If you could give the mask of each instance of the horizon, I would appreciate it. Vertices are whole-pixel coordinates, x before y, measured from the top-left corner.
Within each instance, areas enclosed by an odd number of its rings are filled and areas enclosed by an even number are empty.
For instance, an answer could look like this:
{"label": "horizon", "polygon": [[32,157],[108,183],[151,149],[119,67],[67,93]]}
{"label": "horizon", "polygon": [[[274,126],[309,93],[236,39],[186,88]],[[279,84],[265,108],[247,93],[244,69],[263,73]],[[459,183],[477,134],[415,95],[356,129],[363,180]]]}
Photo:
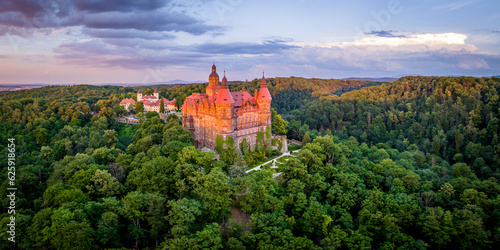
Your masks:
{"label": "horizon", "polygon": [[264,70],[267,77],[295,77],[328,79],[357,78],[398,78],[403,75],[492,77],[500,75],[500,16],[497,12],[500,3],[492,0],[432,1],[420,0],[416,1],[380,0],[365,2],[320,1],[308,2],[302,0],[269,2],[263,1],[198,0],[187,3],[178,0],[116,1],[51,0],[45,2],[26,0],[8,0],[0,2],[0,84],[36,84],[61,85],[68,84],[152,84],[177,80],[191,82],[207,81],[212,63],[216,64],[219,73],[225,70],[229,81],[241,81],[258,78]]}
{"label": "horizon", "polygon": [[[189,81],[178,79],[165,82],[135,83],[120,83],[116,82],[102,83],[68,83],[22,83],[0,83],[0,87],[18,87],[35,86],[39,87],[52,86],[63,86],[86,85],[103,86],[108,85],[112,86],[133,87],[149,86],[160,85],[178,85],[201,84],[208,84],[208,81],[198,80],[200,81]],[[275,78],[302,78],[306,79],[345,80],[363,80],[375,82],[378,81],[387,82],[391,82],[396,81],[402,78],[411,76],[426,77],[463,77],[486,78],[499,78],[500,74],[496,75],[486,76],[456,75],[407,75],[388,77],[360,77],[330,78],[303,77],[301,76],[284,76],[266,77],[266,79]],[[250,80],[249,79],[241,80],[228,80],[228,83],[236,83],[256,80],[260,80],[260,78],[255,78]],[[382,79],[391,79],[391,81],[385,81]]]}

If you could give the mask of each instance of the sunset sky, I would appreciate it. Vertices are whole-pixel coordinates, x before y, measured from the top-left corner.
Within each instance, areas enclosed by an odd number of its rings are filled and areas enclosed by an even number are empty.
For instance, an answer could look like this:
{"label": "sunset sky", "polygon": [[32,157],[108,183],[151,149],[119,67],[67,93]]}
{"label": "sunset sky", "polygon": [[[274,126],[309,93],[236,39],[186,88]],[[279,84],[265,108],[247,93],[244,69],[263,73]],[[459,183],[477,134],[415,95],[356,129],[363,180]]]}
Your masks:
{"label": "sunset sky", "polygon": [[216,64],[221,75],[224,69],[229,80],[250,80],[261,76],[264,70],[267,77],[290,76],[325,78],[364,77],[397,77],[405,75],[460,75],[483,76],[500,75],[500,2],[496,0],[468,0],[460,1],[438,0],[322,0],[251,0],[195,0],[191,1],[165,0],[1,0],[0,5],[0,83],[37,83],[56,84],[105,83],[127,83],[148,84],[179,79],[187,81],[208,81],[212,63]]}

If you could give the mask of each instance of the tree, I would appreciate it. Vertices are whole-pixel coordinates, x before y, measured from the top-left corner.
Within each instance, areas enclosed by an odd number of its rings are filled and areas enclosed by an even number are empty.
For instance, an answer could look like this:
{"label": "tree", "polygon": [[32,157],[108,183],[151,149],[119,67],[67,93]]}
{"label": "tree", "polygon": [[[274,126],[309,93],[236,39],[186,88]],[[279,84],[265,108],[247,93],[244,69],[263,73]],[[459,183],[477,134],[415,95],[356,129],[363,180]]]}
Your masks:
{"label": "tree", "polygon": [[455,233],[452,216],[450,211],[445,211],[440,207],[435,208],[426,208],[425,214],[421,214],[421,224],[423,233],[430,239],[430,242],[438,248],[446,246],[450,242]]}
{"label": "tree", "polygon": [[165,111],[164,104],[164,100],[162,97],[160,100],[160,110],[159,110],[162,115]]}
{"label": "tree", "polygon": [[282,119],[281,115],[277,114],[275,117],[275,118],[272,123],[272,128],[273,132],[277,134],[284,135],[288,132],[287,131],[288,122]]}
{"label": "tree", "polygon": [[200,196],[203,207],[203,211],[210,220],[218,219],[222,216],[227,216],[230,210],[232,202],[231,196],[232,192],[232,189],[229,183],[229,179],[225,173],[219,168],[214,168],[208,175],[202,176],[195,188],[195,192]]}
{"label": "tree", "polygon": [[139,102],[141,101],[135,103],[135,112],[136,114],[143,113],[144,111],[144,106],[143,102]]}
{"label": "tree", "polygon": [[[219,154],[220,156],[220,160],[225,162],[227,164],[232,166],[235,161],[238,153],[236,144],[234,146],[234,141],[232,137],[230,136],[223,142],[225,145],[225,147],[220,147],[219,143],[216,147],[216,149],[220,150]],[[222,141],[216,139],[216,143]],[[220,137],[219,135],[218,138]]]}
{"label": "tree", "polygon": [[116,115],[119,116],[123,115],[127,113],[127,111],[124,107],[119,104],[117,104],[113,106],[113,109]]}
{"label": "tree", "polygon": [[122,200],[123,204],[123,210],[125,217],[129,219],[132,223],[129,229],[130,234],[135,240],[135,247],[137,248],[139,244],[139,240],[143,238],[146,233],[146,229],[143,227],[141,227],[141,221],[147,220],[147,219],[152,217],[156,217],[160,215],[155,213],[152,214],[148,211],[153,208],[157,205],[161,205],[165,199],[160,195],[156,193],[143,193],[138,191],[129,192]]}
{"label": "tree", "polygon": [[118,247],[120,245],[119,224],[119,219],[118,215],[113,212],[108,211],[102,214],[96,231],[96,237],[98,242],[106,246],[114,247]]}
{"label": "tree", "polygon": [[108,171],[104,170],[100,170],[98,169],[90,180],[90,185],[86,186],[90,193],[99,197],[108,197],[117,195],[121,193],[122,187],[115,177],[112,176]]}
{"label": "tree", "polygon": [[81,218],[77,218],[76,214],[68,209],[63,207],[55,210],[51,217],[51,224],[50,228],[45,228],[51,244],[54,248],[61,249],[88,249],[95,248],[93,237],[94,232],[86,220],[80,222]]}
{"label": "tree", "polygon": [[236,157],[234,164],[229,167],[228,174],[229,178],[239,178],[247,175],[245,171],[246,171],[247,167],[242,155],[240,152],[237,152]]}
{"label": "tree", "polygon": [[[177,189],[176,184],[176,180],[173,175],[174,175],[176,165],[171,158],[169,158],[162,156],[153,158],[152,160],[143,163],[138,167],[130,172],[127,178],[126,185],[136,190],[144,192],[158,192],[165,195],[172,195],[176,193]],[[160,185],[157,183],[163,183]]]}
{"label": "tree", "polygon": [[128,105],[128,111],[133,114],[135,114],[136,113],[135,108],[135,104],[131,103]]}
{"label": "tree", "polygon": [[294,120],[293,120],[288,124],[287,137],[291,139],[300,140],[300,129],[301,125],[300,121]]}
{"label": "tree", "polygon": [[47,142],[49,139],[49,131],[45,128],[37,128],[34,132],[35,139],[37,143],[37,144],[41,144]]}
{"label": "tree", "polygon": [[202,212],[201,209],[201,204],[197,201],[184,198],[177,200],[172,200],[168,202],[168,206],[170,209],[168,213],[168,218],[169,224],[173,226],[171,231],[173,236],[177,238],[181,236],[189,233],[191,229],[191,224],[195,222],[197,216],[200,216]]}
{"label": "tree", "polygon": [[105,146],[109,147],[110,148],[115,147],[118,140],[115,130],[105,130],[103,135],[102,137],[104,141]]}
{"label": "tree", "polygon": [[470,160],[470,162],[472,162],[476,159],[483,156],[484,151],[484,146],[483,146],[479,143],[468,142],[465,152],[465,154],[466,158]]}
{"label": "tree", "polygon": [[203,249],[221,249],[223,248],[222,241],[222,237],[220,233],[220,228],[218,224],[214,222],[215,223],[209,224],[207,224],[203,230],[196,233],[197,238],[199,239],[200,244]]}
{"label": "tree", "polygon": [[308,133],[309,132],[306,132],[302,140],[302,145],[305,145],[311,142],[311,139]]}
{"label": "tree", "polygon": [[92,154],[92,158],[93,156],[96,160],[98,164],[104,164],[102,165],[108,164],[115,161],[115,160],[118,155],[118,150],[114,148],[110,149],[105,147],[101,147],[96,149],[95,149]]}
{"label": "tree", "polygon": [[42,146],[40,152],[40,156],[42,159],[49,160],[53,155],[53,151],[51,147],[49,146]]}
{"label": "tree", "polygon": [[174,104],[177,110],[180,110],[182,106],[184,101],[182,100],[184,99],[178,98],[175,100],[175,104]]}
{"label": "tree", "polygon": [[171,127],[166,130],[163,135],[163,145],[165,145],[169,142],[175,141],[179,141],[185,145],[192,145],[193,141],[193,139],[189,131],[180,125],[179,125],[177,121],[171,121],[167,126],[171,124],[172,124]]}
{"label": "tree", "polygon": [[222,154],[224,151],[224,141],[220,135],[217,135],[215,140],[216,144],[215,149],[217,153]]}
{"label": "tree", "polygon": [[243,155],[246,155],[247,154],[249,150],[249,146],[247,141],[246,138],[243,138],[243,139],[239,146],[240,150]]}

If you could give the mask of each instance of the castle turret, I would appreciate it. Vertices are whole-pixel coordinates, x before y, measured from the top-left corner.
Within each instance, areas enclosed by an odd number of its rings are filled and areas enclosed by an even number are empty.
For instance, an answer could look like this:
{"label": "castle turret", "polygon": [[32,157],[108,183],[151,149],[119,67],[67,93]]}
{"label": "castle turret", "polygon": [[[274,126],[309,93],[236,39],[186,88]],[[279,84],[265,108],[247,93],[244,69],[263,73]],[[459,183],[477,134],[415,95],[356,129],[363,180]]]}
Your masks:
{"label": "castle turret", "polygon": [[232,132],[234,128],[233,119],[235,115],[234,112],[234,100],[229,90],[226,77],[225,78],[225,74],[222,80],[222,84],[220,87],[220,91],[215,101],[216,109],[217,125],[219,130],[221,134],[228,134]]}
{"label": "castle turret", "polygon": [[141,90],[139,89],[137,93],[137,100],[138,102],[142,101],[142,97],[143,95]]}
{"label": "castle turret", "polygon": [[267,83],[265,78],[263,74],[263,76],[261,82],[261,87],[255,98],[260,109],[259,116],[260,125],[263,126],[271,126],[271,106],[270,108],[272,98],[269,91],[267,87]]}
{"label": "castle turret", "polygon": [[215,94],[219,93],[221,86],[219,86],[219,77],[216,71],[216,67],[214,64],[212,67],[212,72],[209,76],[209,83],[206,89],[206,93],[207,95],[212,96]]}
{"label": "castle turret", "polygon": [[154,95],[158,100],[159,98],[159,96],[158,89],[155,89],[153,96]]}

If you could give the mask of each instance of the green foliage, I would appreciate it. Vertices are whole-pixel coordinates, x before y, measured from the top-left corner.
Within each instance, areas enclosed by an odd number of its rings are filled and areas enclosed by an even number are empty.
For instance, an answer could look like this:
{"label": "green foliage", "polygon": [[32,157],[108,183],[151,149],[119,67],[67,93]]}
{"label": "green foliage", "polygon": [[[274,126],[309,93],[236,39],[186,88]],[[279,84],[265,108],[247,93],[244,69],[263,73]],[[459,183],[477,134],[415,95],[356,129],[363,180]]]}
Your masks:
{"label": "green foliage", "polygon": [[[213,152],[202,152],[195,148],[190,133],[179,124],[178,117],[171,115],[167,124],[153,113],[137,115],[142,119],[139,125],[118,124],[112,117],[123,113],[119,100],[135,97],[137,89],[109,86],[55,86],[0,94],[0,135],[5,142],[9,138],[16,138],[16,233],[23,235],[16,244],[19,249],[90,249],[126,248],[229,249],[332,249],[387,248],[416,249],[488,249],[500,244],[499,199],[500,134],[499,111],[500,78],[443,77],[405,77],[393,83],[349,91],[370,83],[298,78],[269,78],[268,84],[273,97],[272,127],[258,133],[255,148],[249,149],[246,140],[237,146],[231,138],[217,142],[218,161]],[[279,168],[245,173],[247,166],[268,161],[276,142],[271,139],[271,130],[278,134],[281,126],[289,138],[304,141],[301,151],[278,161]],[[188,94],[204,91],[204,84],[160,86],[161,96],[182,101]],[[7,211],[9,199],[2,199],[0,222],[4,233],[10,216]],[[259,85],[255,81],[231,86],[232,90],[244,86],[251,92]],[[1,183],[0,196],[7,197],[8,180]],[[5,177],[8,166],[4,160],[1,172]],[[5,143],[0,149],[3,155],[8,154]],[[331,94],[349,90],[340,97]],[[234,149],[240,147],[243,154]]]}
{"label": "green foliage", "polygon": [[202,212],[201,209],[201,205],[198,201],[194,200],[190,200],[186,198],[176,200],[172,200],[168,202],[168,206],[170,207],[170,211],[168,213],[168,219],[171,226],[172,224],[172,235],[176,238],[189,233],[192,229],[192,223],[195,222],[197,216],[200,216]]}
{"label": "green foliage", "polygon": [[165,113],[165,108],[164,104],[165,106],[164,100],[162,97],[160,100],[160,108],[159,112],[161,113]]}
{"label": "green foliage", "polygon": [[303,138],[302,139],[302,145],[305,145],[311,142],[311,139],[308,133],[306,132]]}
{"label": "green foliage", "polygon": [[226,174],[222,170],[218,168],[214,168],[209,174],[203,176],[199,179],[195,189],[195,193],[199,195],[205,213],[207,217],[212,220],[219,218],[222,216],[227,216],[229,213],[232,200],[230,196],[232,193],[232,189],[228,182],[229,180]]}
{"label": "green foliage", "polygon": [[144,106],[143,102],[139,101],[135,103],[135,109],[134,109],[136,113],[136,114],[144,112]]}

